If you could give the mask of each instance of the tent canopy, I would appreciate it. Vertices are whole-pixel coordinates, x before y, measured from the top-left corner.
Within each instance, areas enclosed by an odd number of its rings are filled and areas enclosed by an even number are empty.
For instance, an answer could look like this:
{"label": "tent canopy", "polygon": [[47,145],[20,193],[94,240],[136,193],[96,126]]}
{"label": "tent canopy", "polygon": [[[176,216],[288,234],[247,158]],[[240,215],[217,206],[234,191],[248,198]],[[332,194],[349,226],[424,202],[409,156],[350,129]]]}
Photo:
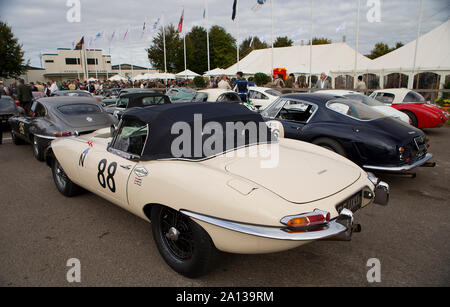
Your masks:
{"label": "tent canopy", "polygon": [[109,78],[108,80],[113,81],[127,81],[127,79],[123,77],[118,74],[116,75],[115,75]]}
{"label": "tent canopy", "polygon": [[213,69],[204,73],[205,76],[219,76],[224,75],[226,74],[226,70],[224,69],[218,68],[214,68],[216,69]]}
{"label": "tent canopy", "polygon": [[176,74],[175,76],[178,78],[186,78],[191,79],[197,76],[201,76],[200,75],[188,69],[185,70]]}
{"label": "tent canopy", "polygon": [[[311,70],[313,74],[318,74],[325,72],[340,70],[341,67],[354,66],[355,54],[355,50],[346,43],[332,43],[334,44],[312,45],[312,61]],[[303,73],[308,74],[310,70],[310,45],[304,45],[302,46],[297,46],[274,48],[274,68],[285,68],[288,73]],[[272,53],[271,48],[254,50],[239,62],[239,70],[246,74],[253,74],[258,72],[262,72],[267,74],[271,74],[271,63]],[[372,61],[363,55],[358,53],[357,57],[359,65],[366,67]],[[227,75],[235,74],[238,71],[237,64],[235,64],[225,70]]]}

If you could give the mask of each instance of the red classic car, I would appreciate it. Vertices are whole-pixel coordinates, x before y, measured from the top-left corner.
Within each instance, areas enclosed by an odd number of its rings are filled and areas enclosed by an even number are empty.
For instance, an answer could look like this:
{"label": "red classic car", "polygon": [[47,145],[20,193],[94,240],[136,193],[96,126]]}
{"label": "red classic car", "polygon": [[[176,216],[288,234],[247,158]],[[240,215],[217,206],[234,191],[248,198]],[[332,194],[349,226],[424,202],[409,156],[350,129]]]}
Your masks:
{"label": "red classic car", "polygon": [[423,96],[413,91],[406,89],[381,89],[373,92],[370,97],[389,105],[398,110],[403,112],[409,116],[411,120],[411,124],[418,128],[431,128],[443,126],[449,118],[449,114],[441,108],[432,104],[426,102]]}

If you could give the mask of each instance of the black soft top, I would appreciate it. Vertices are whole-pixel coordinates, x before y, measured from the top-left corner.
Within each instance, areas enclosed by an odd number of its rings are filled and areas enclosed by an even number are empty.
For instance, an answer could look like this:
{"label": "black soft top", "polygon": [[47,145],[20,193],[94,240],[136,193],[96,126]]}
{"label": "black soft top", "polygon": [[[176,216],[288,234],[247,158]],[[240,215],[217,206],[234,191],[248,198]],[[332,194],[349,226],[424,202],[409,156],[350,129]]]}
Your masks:
{"label": "black soft top", "polygon": [[[250,110],[245,106],[235,103],[199,103],[189,102],[185,103],[169,104],[147,107],[132,108],[124,112],[122,119],[137,119],[148,124],[148,136],[141,159],[144,161],[162,159],[176,159],[199,160],[205,159],[240,147],[258,144],[270,143],[277,140],[265,123],[261,115]],[[223,147],[214,148],[213,152],[204,153],[203,149],[201,154],[194,152],[195,142],[194,143],[195,135],[200,140],[202,148],[206,140],[216,133],[202,133],[202,129],[194,129],[194,124],[199,125],[194,120],[195,115],[201,115],[202,128],[208,123],[214,122],[219,124],[224,132],[220,137],[223,142]],[[178,130],[172,133],[172,126],[178,122],[183,122],[188,125],[191,132],[191,149],[190,154],[181,156],[174,156],[171,147],[174,141],[183,133]],[[226,128],[227,123],[238,123],[240,122],[244,124],[253,123],[258,127],[256,136],[247,133],[237,133],[236,130]],[[234,134],[233,142],[226,141],[230,134]],[[239,140],[239,135],[243,136]]]}

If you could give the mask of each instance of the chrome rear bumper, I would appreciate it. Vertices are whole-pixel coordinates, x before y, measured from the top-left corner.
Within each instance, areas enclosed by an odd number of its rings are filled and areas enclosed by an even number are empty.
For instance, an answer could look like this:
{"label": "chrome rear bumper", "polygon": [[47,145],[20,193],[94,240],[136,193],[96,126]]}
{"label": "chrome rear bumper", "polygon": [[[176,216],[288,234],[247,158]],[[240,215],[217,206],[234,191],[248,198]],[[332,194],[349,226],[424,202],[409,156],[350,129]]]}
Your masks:
{"label": "chrome rear bumper", "polygon": [[405,172],[422,165],[432,158],[434,156],[430,153],[427,153],[423,158],[417,161],[412,164],[395,167],[379,166],[363,165],[363,168],[366,169],[375,171],[396,172]]}
{"label": "chrome rear bumper", "polygon": [[245,234],[264,238],[280,240],[303,241],[321,240],[333,237],[338,240],[350,240],[353,229],[353,213],[349,210],[343,209],[338,217],[330,222],[320,230],[316,230],[300,232],[289,232],[289,228],[256,225],[237,222],[222,219],[204,215],[181,209],[180,212],[194,219],[214,225],[223,228]]}

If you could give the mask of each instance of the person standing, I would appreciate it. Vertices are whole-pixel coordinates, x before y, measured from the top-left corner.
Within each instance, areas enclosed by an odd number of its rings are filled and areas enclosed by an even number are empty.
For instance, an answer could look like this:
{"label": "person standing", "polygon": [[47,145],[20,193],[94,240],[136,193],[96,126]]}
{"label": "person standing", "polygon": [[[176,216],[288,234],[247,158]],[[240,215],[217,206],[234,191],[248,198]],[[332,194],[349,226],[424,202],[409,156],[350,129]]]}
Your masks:
{"label": "person standing", "polygon": [[285,84],[283,80],[283,76],[282,74],[278,74],[274,81],[273,82],[274,86],[278,88],[286,87],[285,86]]}
{"label": "person standing", "polygon": [[290,76],[286,79],[285,86],[287,88],[294,88],[295,81],[295,77],[293,73],[292,73],[288,75]]}
{"label": "person standing", "polygon": [[17,87],[17,97],[19,101],[21,106],[25,109],[28,114],[30,110],[33,97],[31,87],[28,85],[26,85],[24,79],[20,78],[19,80],[19,84]]}
{"label": "person standing", "polygon": [[219,89],[230,90],[232,89],[230,85],[227,80],[227,78],[224,74],[221,78],[220,82],[218,83],[218,87]]}
{"label": "person standing", "polygon": [[330,83],[329,82],[326,78],[326,74],[323,72],[322,71],[320,78],[317,82],[315,86],[316,88],[321,89],[330,89],[331,87]]}
{"label": "person standing", "polygon": [[55,82],[52,80],[50,80],[50,85],[49,90],[50,88],[50,94],[52,94],[56,91],[58,91],[58,87],[56,83],[57,82]]}
{"label": "person standing", "polygon": [[362,76],[358,76],[356,84],[355,90],[359,92],[363,92],[367,89],[366,84],[363,80]]}
{"label": "person standing", "polygon": [[235,91],[236,89],[242,101],[243,102],[247,102],[248,85],[248,81],[244,78],[243,77],[243,73],[239,71],[238,73],[237,71],[237,78],[235,82]]}

